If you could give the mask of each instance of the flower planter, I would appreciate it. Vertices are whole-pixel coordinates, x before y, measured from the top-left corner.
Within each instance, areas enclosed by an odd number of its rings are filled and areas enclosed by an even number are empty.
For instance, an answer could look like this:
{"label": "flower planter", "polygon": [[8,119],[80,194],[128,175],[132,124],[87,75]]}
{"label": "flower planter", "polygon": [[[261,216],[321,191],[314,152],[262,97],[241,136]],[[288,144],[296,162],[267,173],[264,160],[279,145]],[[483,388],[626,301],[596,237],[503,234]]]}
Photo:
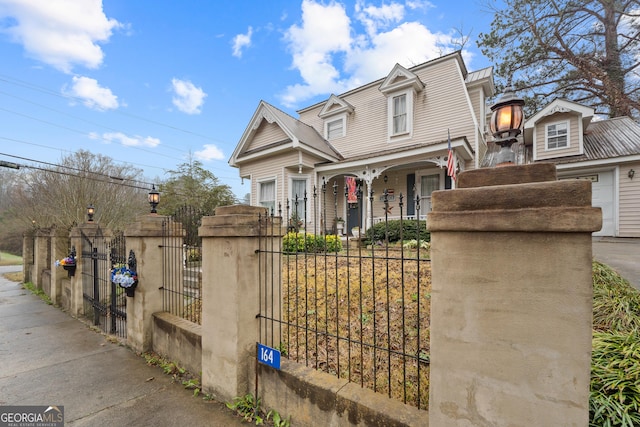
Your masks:
{"label": "flower planter", "polygon": [[68,272],[68,276],[71,277],[75,276],[76,266],[75,264],[70,264],[66,265],[62,265],[65,271],[66,270]]}
{"label": "flower planter", "polygon": [[135,296],[135,288],[137,287],[138,281],[137,273],[133,270],[126,267],[119,267],[112,269],[111,280],[115,285],[116,284],[125,290],[126,296],[131,297]]}
{"label": "flower planter", "polygon": [[129,287],[123,289],[125,289],[125,293],[127,297],[134,297],[135,295],[135,290],[137,286],[137,282],[132,285]]}

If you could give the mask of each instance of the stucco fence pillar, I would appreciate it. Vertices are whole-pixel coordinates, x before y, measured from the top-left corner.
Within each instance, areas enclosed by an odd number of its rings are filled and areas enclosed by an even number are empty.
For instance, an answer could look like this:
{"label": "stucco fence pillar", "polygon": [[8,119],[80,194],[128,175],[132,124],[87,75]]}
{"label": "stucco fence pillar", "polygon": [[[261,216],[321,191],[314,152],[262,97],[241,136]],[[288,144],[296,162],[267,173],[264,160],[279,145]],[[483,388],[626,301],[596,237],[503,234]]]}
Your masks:
{"label": "stucco fence pillar", "polygon": [[43,273],[51,268],[50,259],[50,229],[46,228],[35,230],[34,243],[34,259],[32,273],[32,279],[36,289],[43,289]]}
{"label": "stucco fence pillar", "polygon": [[584,180],[556,181],[555,165],[540,164],[469,171],[459,175],[459,189],[432,193],[432,212],[427,216],[432,242],[432,298],[431,321],[430,424],[436,426],[587,426],[588,418],[592,317],[592,248],[591,233],[601,228],[601,210],[591,207],[591,183]]}
{"label": "stucco fence pillar", "polygon": [[[202,381],[204,389],[220,399],[227,401],[250,392],[250,377],[255,361],[256,343],[259,339],[258,332],[259,320],[256,316],[259,310],[259,268],[273,272],[273,267],[259,263],[259,216],[267,214],[265,208],[241,205],[216,208],[215,216],[203,218],[199,233],[202,238],[202,275],[203,279],[202,300]],[[263,236],[269,239],[282,239],[282,229],[278,227],[273,236]],[[273,256],[265,262],[272,262],[278,267]]]}
{"label": "stucco fence pillar", "polygon": [[51,247],[51,251],[49,263],[51,269],[50,284],[50,288],[46,291],[53,303],[57,305],[61,304],[64,286],[69,286],[69,273],[62,267],[56,267],[55,262],[68,256],[71,250],[69,233],[68,229],[61,229],[54,227],[50,231]]}
{"label": "stucco fence pillar", "polygon": [[124,233],[126,239],[127,255],[133,249],[137,263],[138,284],[133,297],[127,297],[127,343],[134,351],[141,352],[152,350],[153,344],[153,314],[163,310],[163,258],[162,254],[163,226],[166,217],[153,214],[138,217],[136,222],[127,227]]}
{"label": "stucco fence pillar", "polygon": [[23,234],[23,248],[22,252],[23,266],[23,283],[33,282],[33,277],[32,271],[34,263],[35,235],[35,231],[31,230]]}

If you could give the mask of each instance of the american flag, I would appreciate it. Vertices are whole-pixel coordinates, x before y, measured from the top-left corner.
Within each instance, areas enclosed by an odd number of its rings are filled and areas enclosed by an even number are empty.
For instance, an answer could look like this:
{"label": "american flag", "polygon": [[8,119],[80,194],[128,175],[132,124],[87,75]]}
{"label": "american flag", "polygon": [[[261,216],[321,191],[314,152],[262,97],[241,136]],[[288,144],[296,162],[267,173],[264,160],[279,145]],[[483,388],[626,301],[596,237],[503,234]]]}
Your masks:
{"label": "american flag", "polygon": [[447,169],[447,173],[455,182],[456,178],[456,167],[454,158],[454,154],[451,147],[451,142],[449,130],[448,131],[448,150]]}

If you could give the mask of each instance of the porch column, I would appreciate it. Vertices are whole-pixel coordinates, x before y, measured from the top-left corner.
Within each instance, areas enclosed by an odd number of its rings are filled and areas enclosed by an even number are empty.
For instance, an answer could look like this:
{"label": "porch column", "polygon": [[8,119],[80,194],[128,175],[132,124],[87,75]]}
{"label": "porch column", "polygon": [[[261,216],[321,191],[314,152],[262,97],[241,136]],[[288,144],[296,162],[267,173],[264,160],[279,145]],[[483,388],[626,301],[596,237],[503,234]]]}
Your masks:
{"label": "porch column", "polygon": [[[260,261],[259,244],[259,216],[267,213],[264,207],[236,205],[216,208],[215,216],[203,218],[199,233],[202,238],[202,330],[207,332],[202,336],[202,387],[220,399],[227,400],[249,393],[250,376],[255,362],[256,344],[259,340],[259,320],[256,316],[260,308],[260,269],[271,272],[276,289],[280,285],[279,262],[276,254]],[[264,237],[268,239],[280,239],[286,230],[279,226],[273,234]],[[270,308],[278,312],[280,305],[277,301],[277,308]]]}
{"label": "porch column", "polygon": [[458,190],[433,192],[432,197],[432,212],[427,215],[432,240],[431,357],[429,414],[431,426],[497,425],[502,426],[584,426],[588,424],[588,413],[592,319],[592,232],[601,228],[601,210],[591,206],[591,183],[583,180],[556,181],[555,166],[550,163],[468,171],[460,174]]}
{"label": "porch column", "polygon": [[166,217],[153,214],[139,216],[137,221],[126,228],[125,232],[127,256],[132,249],[136,258],[137,266],[138,284],[132,297],[127,297],[127,344],[137,352],[144,352],[152,349],[152,339],[153,313],[163,311],[163,293],[162,289],[163,279],[162,251],[163,223]]}

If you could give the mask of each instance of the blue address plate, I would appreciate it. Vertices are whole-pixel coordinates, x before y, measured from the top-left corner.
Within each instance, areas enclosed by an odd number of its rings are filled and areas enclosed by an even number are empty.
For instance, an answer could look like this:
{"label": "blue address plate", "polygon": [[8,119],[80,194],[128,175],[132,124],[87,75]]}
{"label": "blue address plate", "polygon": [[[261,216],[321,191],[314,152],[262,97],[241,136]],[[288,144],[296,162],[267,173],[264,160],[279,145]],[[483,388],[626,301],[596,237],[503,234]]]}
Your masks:
{"label": "blue address plate", "polygon": [[278,370],[280,369],[280,362],[281,356],[280,352],[276,349],[257,343],[257,358],[260,363],[267,365]]}

